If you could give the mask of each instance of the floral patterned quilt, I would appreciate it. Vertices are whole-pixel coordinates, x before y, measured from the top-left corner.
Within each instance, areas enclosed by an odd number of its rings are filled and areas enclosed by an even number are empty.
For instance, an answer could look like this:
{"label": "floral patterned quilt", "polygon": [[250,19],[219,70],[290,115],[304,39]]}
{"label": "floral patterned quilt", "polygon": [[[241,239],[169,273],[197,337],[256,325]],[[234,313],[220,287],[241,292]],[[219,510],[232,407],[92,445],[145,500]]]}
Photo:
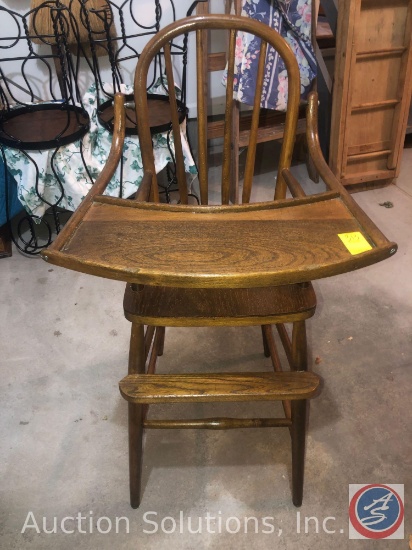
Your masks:
{"label": "floral patterned quilt", "polygon": [[[287,41],[294,52],[299,65],[301,80],[301,94],[304,99],[310,89],[310,85],[316,74],[316,61],[311,42],[311,22],[312,0],[243,0],[242,15],[253,18],[270,26],[282,35]],[[255,84],[258,67],[258,61],[261,40],[250,34],[239,32],[236,42],[235,79],[234,99],[253,106]],[[267,52],[261,107],[264,108],[285,111],[287,106],[287,99],[288,85],[286,68],[282,60],[274,49],[270,47]]]}
{"label": "floral patterned quilt", "polygon": [[[108,157],[113,136],[97,121],[97,101],[95,84],[88,89],[83,99],[83,103],[91,119],[90,131],[83,139],[58,149],[56,153],[52,150],[30,151],[25,154],[16,149],[4,148],[8,169],[17,182],[19,199],[29,214],[41,219],[50,204],[57,204],[66,210],[75,210],[79,205],[91,187],[92,182],[89,176],[94,180],[102,169]],[[136,192],[143,176],[143,169],[138,137],[126,136],[124,141],[122,196],[127,197]],[[154,152],[156,171],[160,172],[172,160],[167,141],[167,133],[153,135]],[[198,173],[187,141],[184,121],[181,126],[186,171],[193,174]],[[120,186],[120,166],[106,189],[105,195],[119,196]],[[162,93],[163,87],[159,86],[150,90],[153,93]],[[124,86],[123,93],[128,94],[132,93],[132,87]],[[80,151],[82,146],[85,163],[83,163]],[[174,152],[174,145],[171,137],[171,147]]]}

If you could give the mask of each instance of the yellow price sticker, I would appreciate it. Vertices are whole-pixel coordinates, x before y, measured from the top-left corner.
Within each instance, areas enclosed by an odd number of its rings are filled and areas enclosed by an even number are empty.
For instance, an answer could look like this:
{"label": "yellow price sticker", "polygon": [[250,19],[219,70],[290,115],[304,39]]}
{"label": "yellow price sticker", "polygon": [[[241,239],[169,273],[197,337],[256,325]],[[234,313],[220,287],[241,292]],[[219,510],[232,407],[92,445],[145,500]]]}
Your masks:
{"label": "yellow price sticker", "polygon": [[372,247],[365,238],[360,232],[352,232],[350,233],[346,233],[338,234],[338,236],[341,240],[350,253],[350,254],[355,255],[359,254],[372,249]]}

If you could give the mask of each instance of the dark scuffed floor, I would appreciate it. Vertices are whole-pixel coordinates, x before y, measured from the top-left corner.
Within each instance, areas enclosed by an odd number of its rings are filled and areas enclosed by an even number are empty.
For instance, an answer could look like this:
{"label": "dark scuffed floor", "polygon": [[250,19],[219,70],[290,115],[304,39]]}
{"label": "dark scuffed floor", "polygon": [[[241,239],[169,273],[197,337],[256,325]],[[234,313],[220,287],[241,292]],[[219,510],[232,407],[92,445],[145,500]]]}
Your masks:
{"label": "dark scuffed floor", "polygon": [[[0,260],[1,309],[0,522],[0,545],[2,549],[157,549],[230,548],[346,550],[407,549],[412,526],[412,404],[412,231],[412,150],[406,150],[399,185],[353,195],[386,235],[400,244],[395,258],[366,269],[315,283],[319,307],[309,326],[310,365],[324,380],[323,392],[312,403],[307,449],[304,505],[298,510],[292,506],[290,491],[290,445],[287,430],[244,430],[224,432],[184,431],[151,431],[146,435],[142,506],[136,511],[128,505],[127,407],[118,390],[118,382],[126,373],[129,326],[122,313],[123,284],[54,268],[37,259],[28,259],[15,252],[12,258]],[[221,329],[168,329],[165,352],[159,363],[159,370],[266,368],[271,364],[263,357],[259,328]],[[405,541],[348,540],[348,484],[405,484]],[[153,416],[168,412],[190,416],[246,413],[245,406],[237,404],[219,407],[204,405],[152,409]],[[268,404],[253,406],[252,415],[276,413],[279,409]],[[378,204],[390,200],[395,206],[389,210]],[[294,169],[304,175],[303,166]]]}

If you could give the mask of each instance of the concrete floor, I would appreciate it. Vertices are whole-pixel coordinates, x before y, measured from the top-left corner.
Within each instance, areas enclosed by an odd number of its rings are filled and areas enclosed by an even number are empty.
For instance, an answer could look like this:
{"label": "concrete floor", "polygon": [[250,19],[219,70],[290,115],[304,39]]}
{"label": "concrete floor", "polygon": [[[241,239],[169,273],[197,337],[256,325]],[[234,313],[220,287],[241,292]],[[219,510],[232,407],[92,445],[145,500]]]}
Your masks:
{"label": "concrete floor", "polygon": [[[122,313],[123,284],[67,271],[15,253],[12,258],[0,260],[1,308],[1,407],[0,424],[1,452],[0,545],[2,549],[186,549],[199,548],[320,549],[408,549],[407,539],[412,530],[411,358],[412,354],[412,257],[411,232],[412,210],[412,150],[406,150],[399,185],[355,195],[356,199],[388,237],[400,243],[396,257],[360,271],[316,282],[319,309],[309,325],[310,366],[325,379],[322,394],[312,402],[307,450],[304,504],[299,511],[290,503],[290,440],[286,430],[246,430],[223,432],[187,431],[150,431],[146,437],[142,506],[133,511],[128,504],[127,407],[118,390],[118,382],[126,373],[129,326]],[[194,366],[207,369],[270,368],[262,353],[259,329],[170,329],[167,333],[165,354],[158,365],[161,372]],[[348,484],[405,483],[405,541],[348,540]],[[174,414],[205,415],[221,414],[216,407],[198,405],[183,413],[175,406]],[[272,405],[253,406],[253,414],[272,414]],[[223,408],[228,415],[245,410],[241,404]],[[43,517],[50,532],[57,517],[56,533],[44,533]],[[393,201],[392,210],[378,205],[385,201]],[[190,533],[197,530],[200,516],[203,533]],[[160,416],[163,406],[151,411]],[[305,517],[310,519],[305,533]]]}

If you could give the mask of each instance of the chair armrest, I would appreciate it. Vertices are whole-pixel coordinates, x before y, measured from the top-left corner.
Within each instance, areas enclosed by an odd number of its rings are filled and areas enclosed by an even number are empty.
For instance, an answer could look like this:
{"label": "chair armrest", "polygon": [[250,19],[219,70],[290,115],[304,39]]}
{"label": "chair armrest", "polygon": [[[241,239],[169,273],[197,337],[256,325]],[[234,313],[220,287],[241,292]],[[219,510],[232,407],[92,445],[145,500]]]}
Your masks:
{"label": "chair armrest", "polygon": [[342,192],[348,194],[344,187],[331,170],[324,158],[320,147],[318,133],[318,96],[317,92],[311,92],[308,97],[308,101],[306,111],[306,134],[309,152],[315,166],[326,185],[331,190]]}
{"label": "chair armrest", "polygon": [[47,249],[41,252],[41,256],[46,259],[48,250],[60,250],[61,246],[70,236],[76,228],[80,219],[82,219],[92,204],[95,196],[103,194],[106,188],[114,174],[122,156],[125,133],[125,115],[124,102],[125,98],[124,94],[118,93],[114,97],[114,125],[112,143],[108,158],[104,167],[86,196],[54,241]]}
{"label": "chair armrest", "polygon": [[355,201],[330,169],[324,158],[320,147],[318,133],[318,95],[315,91],[309,94],[306,116],[306,134],[309,152],[315,166],[320,176],[330,190],[337,191],[340,195],[342,200],[360,224],[374,241],[377,246],[388,246],[388,244],[393,244],[395,251],[396,244],[390,242]]}

